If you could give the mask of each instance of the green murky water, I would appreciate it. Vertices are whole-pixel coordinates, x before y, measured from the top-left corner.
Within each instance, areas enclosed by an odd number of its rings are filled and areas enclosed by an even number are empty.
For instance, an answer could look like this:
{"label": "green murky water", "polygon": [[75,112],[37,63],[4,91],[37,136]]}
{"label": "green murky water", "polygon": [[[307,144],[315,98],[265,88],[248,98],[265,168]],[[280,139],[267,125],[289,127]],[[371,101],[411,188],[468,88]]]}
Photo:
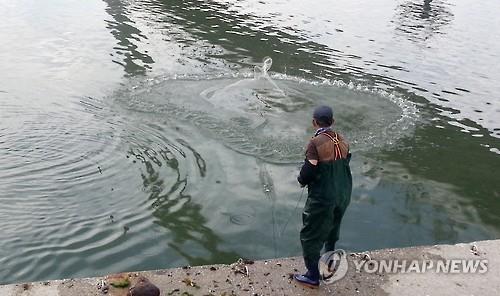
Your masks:
{"label": "green murky water", "polygon": [[[299,255],[300,210],[294,210],[301,191],[295,180],[305,144],[311,134],[310,111],[320,102],[334,106],[338,129],[350,139],[353,152],[354,195],[342,229],[339,247],[357,250],[498,238],[500,234],[500,156],[500,68],[496,67],[500,50],[500,21],[496,15],[500,8],[498,1],[354,1],[252,1],[124,1],[116,0],[68,1],[0,0],[0,157],[0,283],[97,275],[111,272],[230,262],[240,257],[263,258]],[[268,77],[254,74],[254,68],[267,55],[274,61]]]}

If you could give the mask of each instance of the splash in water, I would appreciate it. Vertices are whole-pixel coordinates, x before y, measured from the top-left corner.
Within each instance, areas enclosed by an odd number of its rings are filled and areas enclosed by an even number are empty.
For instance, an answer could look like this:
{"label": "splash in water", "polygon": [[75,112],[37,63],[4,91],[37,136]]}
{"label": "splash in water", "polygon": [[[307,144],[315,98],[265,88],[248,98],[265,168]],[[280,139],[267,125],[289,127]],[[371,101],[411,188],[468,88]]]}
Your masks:
{"label": "splash in water", "polygon": [[[272,65],[272,59],[269,57],[264,58],[261,66],[255,66],[253,78],[243,78],[221,88],[218,84],[201,91],[200,96],[216,108],[221,108],[233,112],[233,114],[243,115],[254,114],[264,118],[265,113],[273,112],[273,105],[279,104],[284,105],[293,105],[293,102],[289,100],[285,93],[273,80],[268,74],[268,72]],[[265,120],[258,120],[261,125]]]}
{"label": "splash in water", "polygon": [[116,94],[114,102],[132,111],[145,112],[152,116],[156,115],[181,121],[203,131],[233,150],[271,163],[296,163],[301,161],[305,142],[312,132],[310,125],[311,110],[318,104],[325,104],[333,106],[336,120],[336,128],[350,140],[352,151],[372,150],[388,144],[393,145],[397,139],[411,133],[413,124],[417,117],[415,106],[397,95],[371,89],[357,85],[340,83],[335,81],[318,83],[268,72],[273,62],[269,57],[249,75],[240,74],[235,76],[213,77],[208,76],[159,79],[152,81],[141,82]]}

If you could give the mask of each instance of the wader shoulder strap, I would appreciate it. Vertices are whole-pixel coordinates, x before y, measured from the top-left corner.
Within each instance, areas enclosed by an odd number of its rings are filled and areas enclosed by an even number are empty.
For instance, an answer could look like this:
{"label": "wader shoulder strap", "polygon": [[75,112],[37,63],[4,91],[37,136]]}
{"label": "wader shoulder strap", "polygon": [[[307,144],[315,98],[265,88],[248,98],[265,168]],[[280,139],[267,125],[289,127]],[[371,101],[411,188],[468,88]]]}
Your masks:
{"label": "wader shoulder strap", "polygon": [[339,144],[340,144],[340,141],[338,137],[338,134],[334,132],[334,136],[332,136],[329,134],[325,132],[320,134],[320,135],[324,135],[328,137],[333,142],[334,146],[334,160],[337,160],[342,158],[342,155]]}

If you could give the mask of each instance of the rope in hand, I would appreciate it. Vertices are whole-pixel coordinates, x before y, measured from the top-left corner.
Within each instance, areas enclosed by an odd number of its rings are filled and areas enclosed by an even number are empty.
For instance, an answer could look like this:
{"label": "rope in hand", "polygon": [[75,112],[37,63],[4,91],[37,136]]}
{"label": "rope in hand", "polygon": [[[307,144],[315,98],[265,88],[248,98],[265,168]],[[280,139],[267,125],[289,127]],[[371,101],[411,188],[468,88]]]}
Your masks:
{"label": "rope in hand", "polygon": [[293,212],[291,213],[289,218],[287,220],[280,234],[280,238],[283,235],[286,229],[289,222],[293,216],[299,206],[300,203],[303,197],[304,193],[305,187],[303,187],[299,200],[298,200]]}

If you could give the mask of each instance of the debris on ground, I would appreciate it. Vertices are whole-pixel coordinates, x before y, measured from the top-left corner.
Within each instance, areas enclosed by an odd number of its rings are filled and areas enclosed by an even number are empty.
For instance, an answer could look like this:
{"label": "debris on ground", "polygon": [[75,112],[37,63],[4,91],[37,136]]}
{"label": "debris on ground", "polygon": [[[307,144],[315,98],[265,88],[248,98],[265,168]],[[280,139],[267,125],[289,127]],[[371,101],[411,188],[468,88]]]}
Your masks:
{"label": "debris on ground", "polygon": [[107,277],[107,280],[111,286],[118,288],[124,288],[129,286],[130,285],[129,276],[126,274],[115,274]]}
{"label": "debris on ground", "polygon": [[355,253],[351,253],[350,256],[354,258],[358,258],[363,260],[366,261],[371,261],[371,258],[369,254],[367,253],[369,252],[362,252],[358,253],[354,252]]}
{"label": "debris on ground", "polygon": [[178,292],[180,292],[180,289],[176,288],[177,289],[174,289],[170,292],[166,294],[168,295],[173,295]]}
{"label": "debris on ground", "polygon": [[236,274],[240,273],[246,276],[249,276],[249,270],[247,266],[247,264],[252,264],[255,262],[250,260],[239,258],[235,263],[231,264],[231,268],[234,272]]}
{"label": "debris on ground", "polygon": [[152,283],[145,277],[144,276],[140,276],[137,283],[132,287],[130,289],[127,295],[128,296],[160,296],[160,289]]}
{"label": "debris on ground", "polygon": [[109,290],[109,287],[105,281],[101,279],[101,280],[97,285],[97,289],[101,291],[103,294],[107,294]]}
{"label": "debris on ground", "polygon": [[193,281],[193,280],[188,277],[187,277],[182,280],[183,284],[184,283],[188,286],[190,286],[198,289],[200,288],[197,284],[197,283]]}
{"label": "debris on ground", "polygon": [[480,255],[478,247],[476,245],[472,245],[470,251],[471,249],[471,251],[474,255],[478,256]]}
{"label": "debris on ground", "polygon": [[243,263],[247,265],[251,265],[255,263],[255,261],[250,259],[242,258],[239,259],[242,260]]}

